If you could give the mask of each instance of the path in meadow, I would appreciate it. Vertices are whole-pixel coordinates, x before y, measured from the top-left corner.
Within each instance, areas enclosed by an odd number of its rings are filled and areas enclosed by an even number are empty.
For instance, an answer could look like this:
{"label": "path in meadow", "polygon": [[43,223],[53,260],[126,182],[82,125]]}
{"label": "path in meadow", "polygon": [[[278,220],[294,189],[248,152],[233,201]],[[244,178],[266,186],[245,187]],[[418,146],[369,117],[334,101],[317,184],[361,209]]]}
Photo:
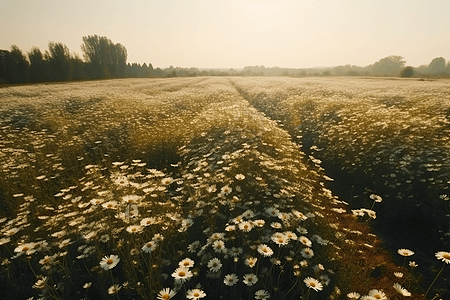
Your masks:
{"label": "path in meadow", "polygon": [[427,280],[432,280],[435,272],[425,266],[438,264],[433,253],[450,248],[450,219],[448,202],[449,176],[450,172],[449,153],[450,118],[448,114],[450,101],[445,92],[449,90],[448,82],[428,82],[396,81],[343,79],[230,78],[231,83],[249,103],[272,119],[278,122],[302,148],[305,153],[321,160],[326,173],[335,179],[327,182],[327,187],[350,204],[349,208],[371,207],[372,203],[369,196],[372,192],[385,198],[382,203],[376,203],[374,209],[377,213],[377,219],[372,222],[373,227],[391,250],[393,257],[399,259],[396,250],[400,248],[410,248],[417,252],[413,258],[423,265],[425,273],[429,274]]}

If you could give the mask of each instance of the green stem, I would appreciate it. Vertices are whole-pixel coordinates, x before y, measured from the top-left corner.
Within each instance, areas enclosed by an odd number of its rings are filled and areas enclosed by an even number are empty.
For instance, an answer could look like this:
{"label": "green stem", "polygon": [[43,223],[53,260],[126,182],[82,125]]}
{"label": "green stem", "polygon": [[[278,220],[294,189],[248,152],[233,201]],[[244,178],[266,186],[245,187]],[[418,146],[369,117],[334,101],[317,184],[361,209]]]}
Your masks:
{"label": "green stem", "polygon": [[307,294],[305,299],[303,300],[308,300],[309,296],[311,292],[311,290],[312,289],[308,288]]}
{"label": "green stem", "polygon": [[286,294],[286,296],[292,291],[298,282],[299,278],[298,276],[296,280],[296,281],[292,287],[290,288]]}
{"label": "green stem", "polygon": [[428,288],[424,296],[425,300],[426,298],[426,297],[432,286],[433,286],[437,279],[439,277],[443,270],[445,266],[445,263],[444,263],[441,269],[431,284]]}

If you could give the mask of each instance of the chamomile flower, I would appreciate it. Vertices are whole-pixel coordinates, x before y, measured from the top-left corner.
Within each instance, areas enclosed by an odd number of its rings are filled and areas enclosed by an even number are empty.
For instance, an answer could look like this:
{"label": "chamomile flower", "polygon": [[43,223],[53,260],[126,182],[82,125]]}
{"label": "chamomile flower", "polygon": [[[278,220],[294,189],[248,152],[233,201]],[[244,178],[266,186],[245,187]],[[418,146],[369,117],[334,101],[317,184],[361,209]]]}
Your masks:
{"label": "chamomile flower", "polygon": [[217,258],[216,257],[209,260],[209,261],[207,265],[211,272],[218,272],[222,266],[222,265],[221,261]]}
{"label": "chamomile flower", "polygon": [[235,231],[236,229],[236,225],[229,225],[225,227],[225,231],[230,232]]}
{"label": "chamomile flower", "polygon": [[270,298],[270,293],[265,290],[259,290],[255,292],[255,299],[266,300]]}
{"label": "chamomile flower", "polygon": [[239,256],[241,253],[242,255],[243,249],[240,247],[233,247],[227,251],[227,254],[231,256],[231,257],[235,257],[235,258]]}
{"label": "chamomile flower", "polygon": [[14,249],[14,252],[16,252],[20,254],[26,253],[26,255],[30,255],[34,253],[36,251],[34,250],[35,244],[33,243],[25,243],[18,246]]}
{"label": "chamomile flower", "polygon": [[383,200],[381,196],[375,194],[371,194],[370,197],[370,199],[374,200],[376,202],[382,202],[382,200]]}
{"label": "chamomile flower", "polygon": [[117,255],[112,255],[108,256],[105,256],[99,263],[101,268],[105,270],[109,270],[113,268],[119,263],[120,259]]}
{"label": "chamomile flower", "polygon": [[418,265],[415,261],[411,261],[410,260],[409,265],[411,268],[415,268],[419,266]]}
{"label": "chamomile flower", "polygon": [[47,282],[48,278],[44,276],[41,276],[37,281],[32,287],[36,289],[42,290],[47,286]]}
{"label": "chamomile flower", "polygon": [[212,246],[215,252],[219,253],[224,252],[226,252],[226,250],[224,242],[221,240],[218,240],[214,241],[214,242]]}
{"label": "chamomile flower", "polygon": [[289,240],[297,240],[298,237],[297,236],[294,232],[290,231],[287,231],[283,233],[288,239],[289,237]]}
{"label": "chamomile flower", "polygon": [[384,292],[380,290],[375,289],[371,289],[373,290],[370,290],[368,295],[375,298],[375,299],[386,300],[388,299]]}
{"label": "chamomile flower", "polygon": [[107,201],[109,202],[102,203],[102,207],[106,209],[116,209],[118,205],[117,201]]}
{"label": "chamomile flower", "polygon": [[238,282],[238,278],[236,274],[227,274],[226,276],[225,274],[224,280],[224,284],[228,286],[232,286],[236,284]]}
{"label": "chamomile flower", "polygon": [[140,225],[143,226],[148,226],[153,225],[158,223],[158,221],[153,217],[147,217],[149,218],[145,218],[140,221]]}
{"label": "chamomile flower", "polygon": [[108,294],[112,295],[118,293],[122,287],[120,285],[116,284],[112,285],[108,290]]}
{"label": "chamomile flower", "polygon": [[126,231],[132,234],[141,233],[143,229],[144,228],[140,225],[131,225],[126,228]]}
{"label": "chamomile flower", "polygon": [[414,252],[410,250],[406,249],[399,249],[398,252],[398,254],[402,255],[400,256],[404,256],[406,257],[414,255]]}
{"label": "chamomile flower", "polygon": [[123,203],[130,204],[137,203],[141,198],[140,196],[136,195],[126,195],[122,197],[122,200],[125,202]]}
{"label": "chamomile flower", "polygon": [[162,184],[164,185],[168,185],[172,183],[173,182],[173,178],[169,177],[165,177],[167,178],[163,178],[161,181]]}
{"label": "chamomile flower", "polygon": [[251,268],[253,268],[255,266],[258,259],[253,257],[250,257],[245,260],[245,264]]}
{"label": "chamomile flower", "polygon": [[356,292],[350,292],[352,293],[348,293],[347,296],[349,299],[354,299],[356,300],[360,298],[360,294]]}
{"label": "chamomile flower", "polygon": [[232,192],[232,188],[230,186],[226,185],[221,188],[221,193],[224,193],[222,194],[227,195],[231,193]]}
{"label": "chamomile flower", "polygon": [[83,289],[88,289],[92,286],[92,282],[88,282],[83,285]]}
{"label": "chamomile flower", "polygon": [[399,283],[395,283],[393,286],[396,291],[403,296],[408,297],[412,296],[411,295],[411,293],[400,285]]}
{"label": "chamomile flower", "polygon": [[312,245],[311,239],[310,241],[307,237],[303,236],[300,236],[298,239],[301,243],[307,247],[311,247]]}
{"label": "chamomile flower", "polygon": [[241,174],[236,174],[235,177],[237,180],[241,180],[240,181],[245,179],[245,175]]}
{"label": "chamomile flower", "polygon": [[435,255],[438,260],[442,260],[445,263],[450,264],[450,252],[449,252],[440,251],[435,254]]}
{"label": "chamomile flower", "polygon": [[193,290],[188,290],[186,294],[186,298],[189,299],[197,300],[198,299],[203,298],[207,295],[206,294],[203,290],[199,289],[191,289]]}
{"label": "chamomile flower", "polygon": [[308,277],[303,280],[306,286],[311,289],[315,290],[317,293],[317,291],[321,291],[323,289],[323,285],[317,280],[311,277]]}
{"label": "chamomile flower", "polygon": [[150,253],[154,251],[156,249],[157,245],[158,245],[156,241],[151,240],[151,241],[148,242],[141,247],[141,250],[146,253]]}
{"label": "chamomile flower", "polygon": [[271,240],[277,244],[279,246],[284,246],[288,244],[289,240],[284,234],[277,232],[272,235]]}
{"label": "chamomile flower", "polygon": [[192,253],[196,252],[196,250],[199,246],[200,245],[200,241],[197,240],[188,245],[188,250],[191,254]]}
{"label": "chamomile flower", "polygon": [[264,244],[260,244],[257,249],[258,252],[262,255],[266,257],[269,257],[273,255],[273,250],[268,246]]}
{"label": "chamomile flower", "polygon": [[165,288],[158,292],[158,294],[157,299],[162,300],[168,300],[172,298],[176,295],[176,292],[172,290],[169,288]]}
{"label": "chamomile flower", "polygon": [[172,273],[172,277],[174,277],[176,281],[178,281],[182,283],[190,279],[193,275],[191,271],[188,268],[184,267],[179,267]]}
{"label": "chamomile flower", "polygon": [[278,215],[279,211],[277,208],[273,207],[269,207],[268,209],[267,207],[265,211],[267,216],[272,217],[276,217]]}
{"label": "chamomile flower", "polygon": [[282,224],[278,222],[273,222],[269,225],[273,228],[276,229],[280,229],[282,228]]}
{"label": "chamomile flower", "polygon": [[301,251],[301,255],[305,258],[312,258],[314,255],[314,253],[312,249],[310,248],[303,248]]}
{"label": "chamomile flower", "polygon": [[208,241],[212,241],[211,242],[223,239],[223,238],[225,235],[224,233],[220,232],[216,232],[214,233],[209,237]]}
{"label": "chamomile flower", "polygon": [[249,274],[245,274],[243,278],[243,282],[248,286],[252,286],[258,282],[258,279],[256,275],[251,273]]}
{"label": "chamomile flower", "polygon": [[239,229],[245,232],[248,232],[252,230],[253,226],[251,222],[247,221],[244,221],[238,224]]}
{"label": "chamomile flower", "polygon": [[179,266],[182,267],[190,268],[194,266],[195,262],[191,259],[190,258],[186,258],[184,259],[179,262]]}
{"label": "chamomile flower", "polygon": [[255,220],[254,219],[253,224],[258,227],[263,227],[265,225],[265,221],[262,219],[257,219],[259,220]]}

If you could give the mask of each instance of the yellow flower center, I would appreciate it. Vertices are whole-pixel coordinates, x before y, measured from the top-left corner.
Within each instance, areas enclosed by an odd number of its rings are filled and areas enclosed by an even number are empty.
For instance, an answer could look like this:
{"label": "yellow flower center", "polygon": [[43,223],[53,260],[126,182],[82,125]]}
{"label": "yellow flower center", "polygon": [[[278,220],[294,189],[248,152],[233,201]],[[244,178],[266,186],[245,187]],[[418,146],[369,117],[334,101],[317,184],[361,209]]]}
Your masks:
{"label": "yellow flower center", "polygon": [[442,257],[446,259],[450,259],[450,254],[446,254],[442,255]]}
{"label": "yellow flower center", "polygon": [[29,249],[29,247],[25,247],[27,246],[23,247],[22,251],[23,250],[24,251],[28,251]]}
{"label": "yellow flower center", "polygon": [[374,295],[373,297],[377,299],[381,299],[381,296],[378,294]]}
{"label": "yellow flower center", "polygon": [[181,273],[180,271],[178,275],[181,277],[185,276],[187,274],[185,272],[181,271]]}
{"label": "yellow flower center", "polygon": [[197,292],[196,291],[193,295],[195,296],[193,297],[198,297],[201,295]]}
{"label": "yellow flower center", "polygon": [[315,287],[317,285],[313,282],[310,282],[310,286]]}
{"label": "yellow flower center", "polygon": [[162,294],[162,299],[169,300],[167,299],[171,299],[170,298],[169,294],[164,294],[163,296]]}
{"label": "yellow flower center", "polygon": [[113,264],[115,262],[111,259],[108,259],[106,263],[109,265]]}

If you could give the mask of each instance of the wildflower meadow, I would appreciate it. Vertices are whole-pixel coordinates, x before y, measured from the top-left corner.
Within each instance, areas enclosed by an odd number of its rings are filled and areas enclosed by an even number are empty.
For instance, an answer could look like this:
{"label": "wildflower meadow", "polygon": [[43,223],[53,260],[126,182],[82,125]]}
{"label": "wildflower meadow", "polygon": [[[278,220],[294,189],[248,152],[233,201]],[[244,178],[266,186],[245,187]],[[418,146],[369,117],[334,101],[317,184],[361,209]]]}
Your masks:
{"label": "wildflower meadow", "polygon": [[0,88],[0,299],[404,299],[443,299],[450,296],[450,190],[450,84],[448,80],[420,81],[416,79],[343,78],[194,77],[157,79],[126,79],[14,86]]}

